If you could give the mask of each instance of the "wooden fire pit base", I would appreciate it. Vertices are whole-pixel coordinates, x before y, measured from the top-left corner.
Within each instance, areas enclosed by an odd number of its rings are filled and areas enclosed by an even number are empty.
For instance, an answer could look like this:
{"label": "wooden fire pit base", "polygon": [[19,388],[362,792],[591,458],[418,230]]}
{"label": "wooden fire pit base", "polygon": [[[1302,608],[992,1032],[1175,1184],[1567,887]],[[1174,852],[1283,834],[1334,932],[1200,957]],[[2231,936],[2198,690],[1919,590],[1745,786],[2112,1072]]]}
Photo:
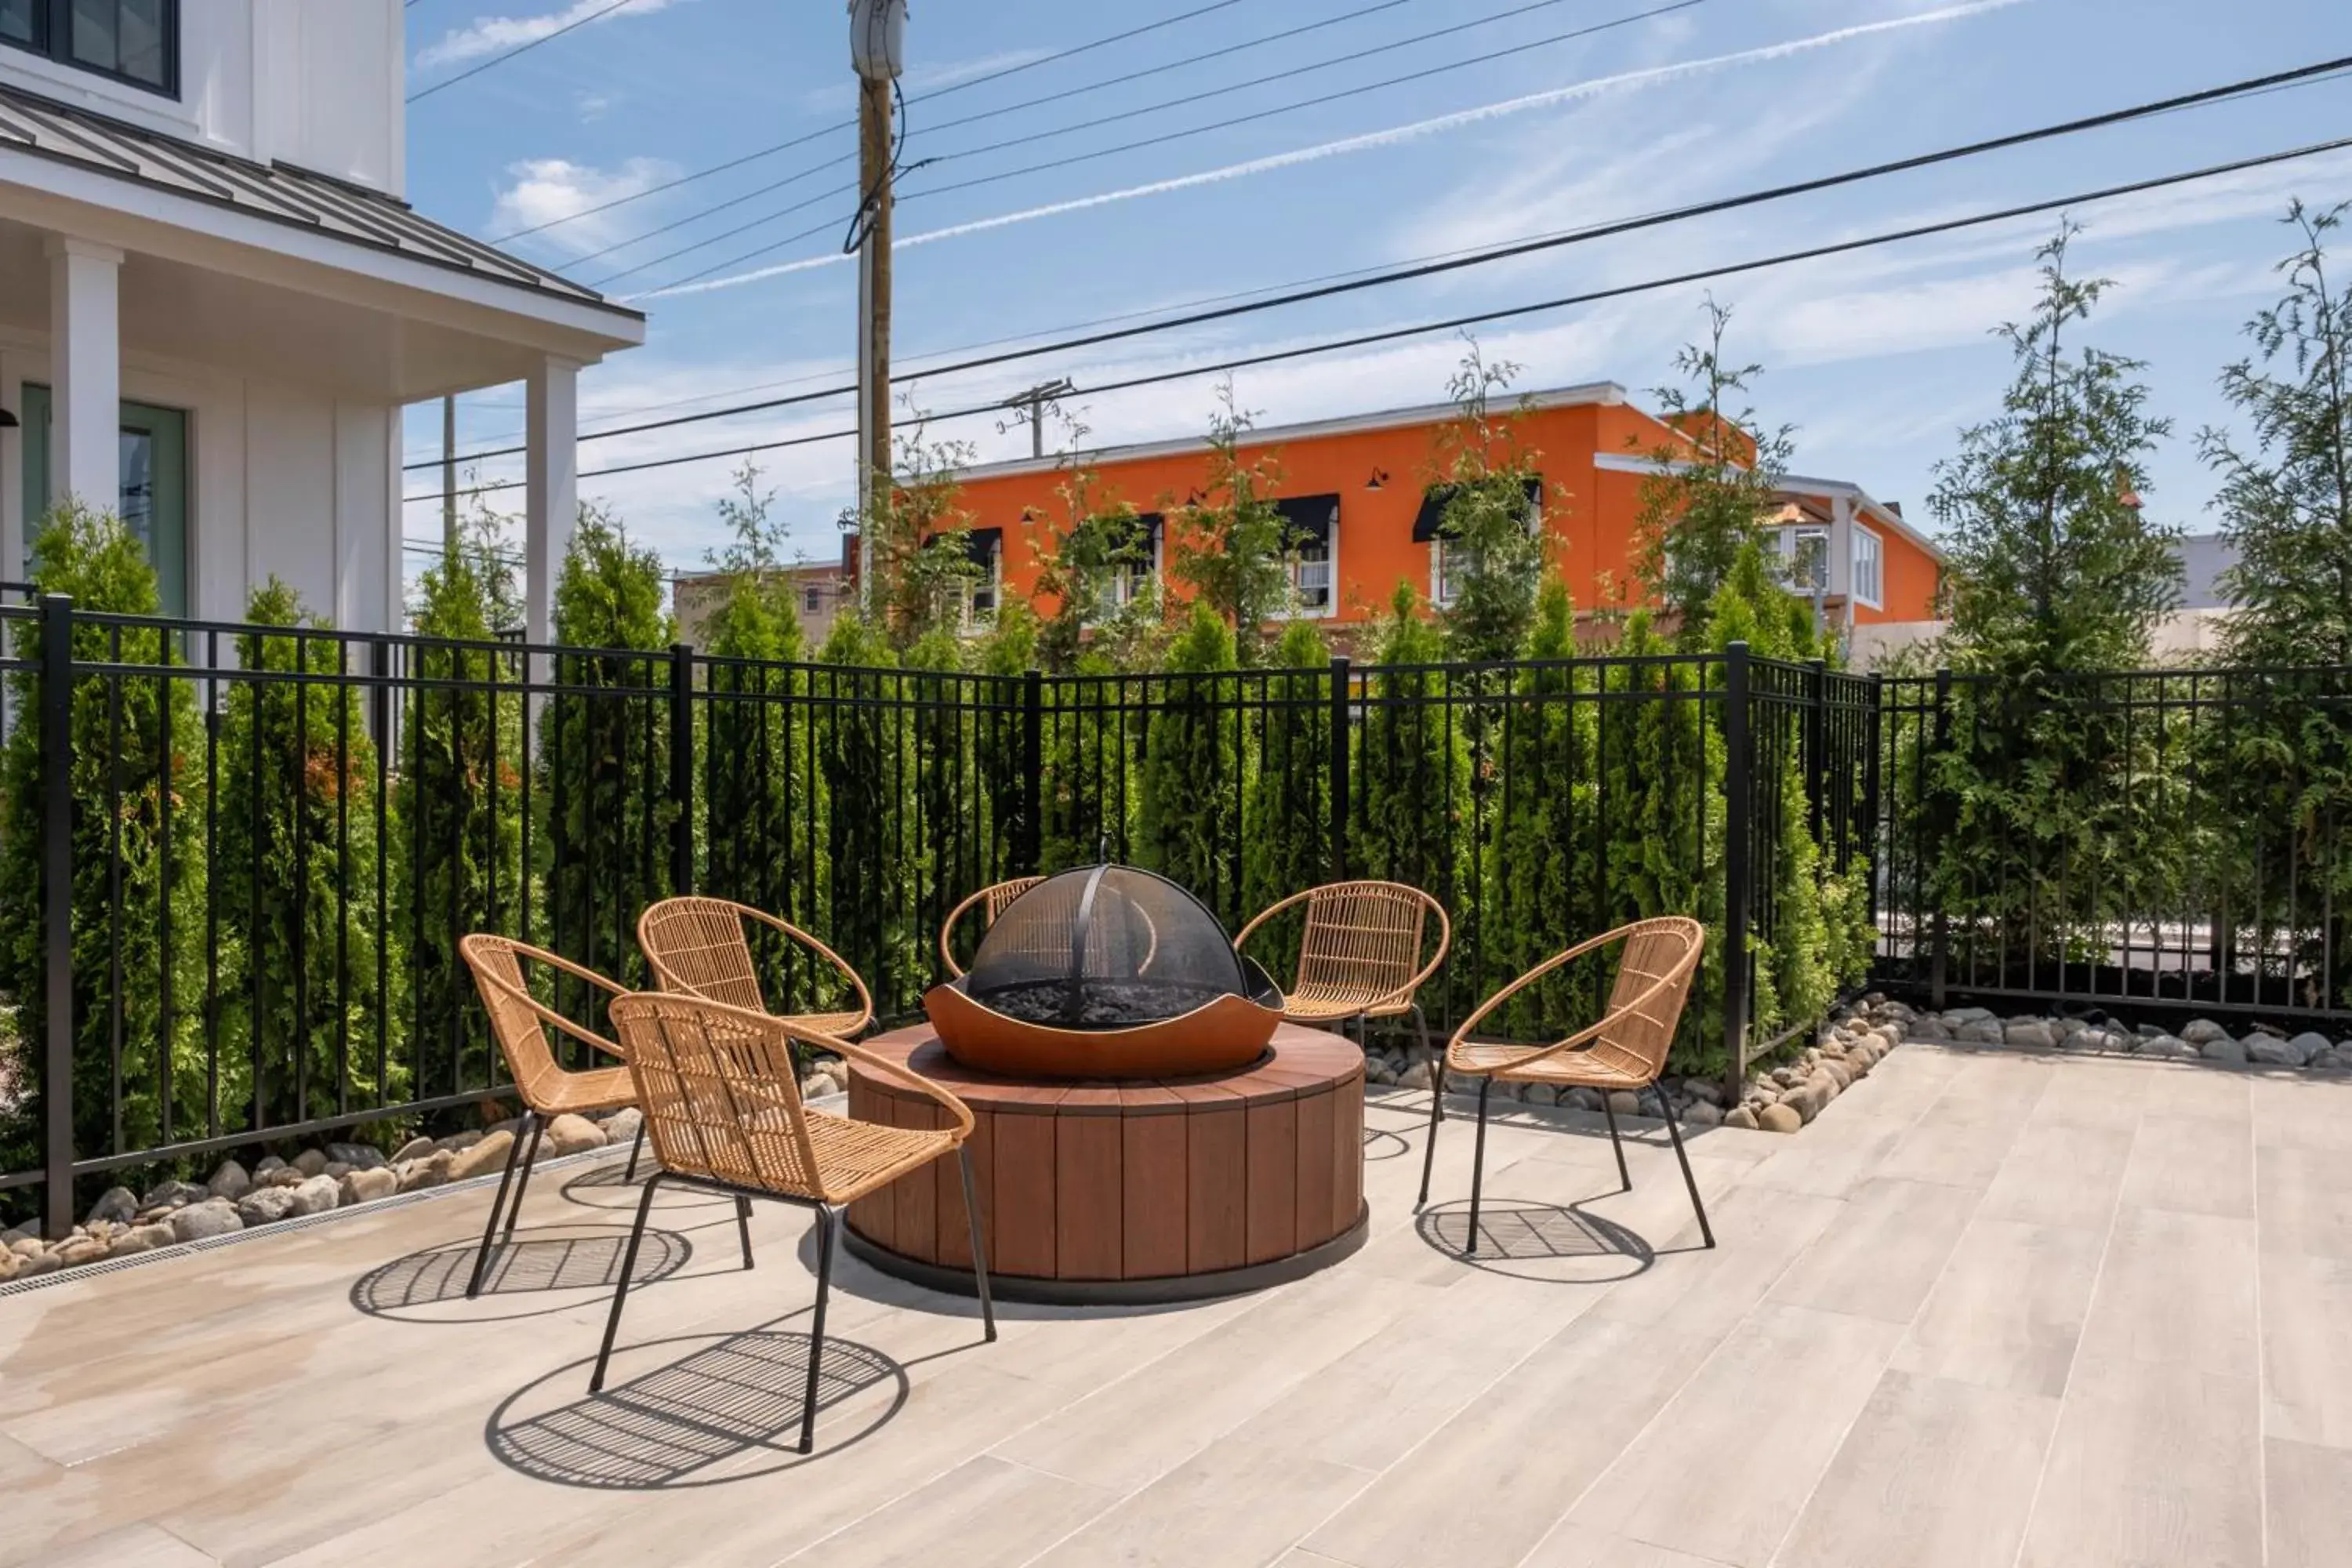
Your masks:
{"label": "wooden fire pit base", "polygon": [[[1200,1078],[1073,1084],[1016,1081],[965,1068],[949,1058],[928,1026],[900,1030],[866,1042],[866,1048],[943,1083],[971,1105],[978,1126],[970,1144],[993,1288],[1004,1300],[1069,1304],[1161,1302],[1233,1294],[1292,1279],[1344,1258],[1362,1243],[1369,1216],[1362,1198],[1363,1060],[1357,1047],[1331,1034],[1283,1025],[1260,1062],[1234,1072]],[[846,1243],[856,1255],[887,1272],[940,1289],[972,1293],[968,1229],[959,1168],[953,1160],[939,1162],[850,1206]],[[935,1104],[852,1065],[850,1113],[862,1119],[909,1126],[946,1125]]]}

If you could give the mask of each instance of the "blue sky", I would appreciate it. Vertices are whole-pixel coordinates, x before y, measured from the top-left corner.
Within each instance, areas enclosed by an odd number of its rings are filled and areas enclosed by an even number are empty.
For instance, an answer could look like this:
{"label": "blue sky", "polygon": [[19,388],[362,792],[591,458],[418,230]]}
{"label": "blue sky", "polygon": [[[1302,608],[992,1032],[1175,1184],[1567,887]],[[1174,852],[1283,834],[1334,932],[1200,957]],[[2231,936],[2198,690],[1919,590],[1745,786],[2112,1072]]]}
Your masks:
{"label": "blue sky", "polygon": [[[948,350],[1631,216],[2352,53],[2352,14],[2336,0],[1713,0],[1339,100],[1049,170],[1027,166],[1273,108],[1655,10],[1667,0],[1407,0],[1293,37],[1027,108],[1030,101],[1361,9],[1371,0],[1238,0],[1119,45],[961,85],[1210,0],[1002,0],[985,6],[917,1],[908,31],[908,160],[940,159],[902,180],[895,342],[902,368]],[[409,197],[424,212],[490,239],[814,132],[802,146],[510,241],[540,261],[637,300],[651,315],[647,343],[583,377],[586,429],[833,384],[855,361],[855,268],[835,259],[848,210],[854,141],[845,19],[836,0],[638,0],[410,106]],[[2315,142],[2352,130],[2352,79],[2336,79],[1850,188],[1323,302],[919,384],[921,406],[977,405],[1056,374],[1087,384],[1356,331],[1611,285]],[[1796,427],[1795,472],[1855,480],[1921,521],[1932,468],[1962,425],[1995,411],[2009,365],[1989,330],[2030,306],[2032,250],[2054,220],[2032,219],[1739,278],[1713,287],[1736,311],[1730,353],[1763,363],[1759,412]],[[2156,405],[2179,428],[2157,461],[2151,510],[2197,530],[2212,526],[2192,433],[2230,416],[2212,388],[2287,246],[2284,204],[2352,199],[2352,155],[2339,154],[2079,210],[2078,266],[2116,279],[2094,341],[2147,361]],[[1527,390],[1610,378],[1641,392],[1670,378],[1674,351],[1703,326],[1696,285],[1482,329],[1486,354],[1519,363]],[[1239,373],[1236,399],[1271,424],[1439,399],[1461,345],[1444,335]],[[407,12],[412,93],[611,2],[526,0],[494,15],[472,0],[414,0]],[[702,562],[732,461],[582,481],[677,567]],[[765,480],[811,558],[838,553],[834,518],[852,491],[852,444],[838,440],[768,454]],[[845,428],[845,400],[583,446],[583,468]],[[1075,401],[1097,442],[1160,438],[1204,429],[1216,384],[1207,376]],[[520,387],[461,400],[460,449],[519,436]],[[1232,84],[1484,17],[1502,18],[1445,37],[1193,102]],[[973,418],[937,427],[990,458],[1025,452],[1026,436]],[[1152,113],[992,153],[980,145],[1147,107]],[[437,412],[410,417],[410,458],[437,456]],[[415,505],[407,531],[436,532],[437,510]],[[1009,172],[1012,177],[934,195],[931,187]]]}

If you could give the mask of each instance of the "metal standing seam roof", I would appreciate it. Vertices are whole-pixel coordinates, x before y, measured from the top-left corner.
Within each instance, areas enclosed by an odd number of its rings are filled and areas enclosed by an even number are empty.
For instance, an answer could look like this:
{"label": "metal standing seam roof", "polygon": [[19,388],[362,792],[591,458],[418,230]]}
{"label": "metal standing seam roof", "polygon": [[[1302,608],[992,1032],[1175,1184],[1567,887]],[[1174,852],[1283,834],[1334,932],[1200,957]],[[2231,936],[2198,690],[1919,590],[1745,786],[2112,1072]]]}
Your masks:
{"label": "metal standing seam roof", "polygon": [[642,321],[644,315],[544,268],[425,218],[396,197],[281,163],[262,163],[234,156],[0,84],[0,149],[20,151],[348,242]]}

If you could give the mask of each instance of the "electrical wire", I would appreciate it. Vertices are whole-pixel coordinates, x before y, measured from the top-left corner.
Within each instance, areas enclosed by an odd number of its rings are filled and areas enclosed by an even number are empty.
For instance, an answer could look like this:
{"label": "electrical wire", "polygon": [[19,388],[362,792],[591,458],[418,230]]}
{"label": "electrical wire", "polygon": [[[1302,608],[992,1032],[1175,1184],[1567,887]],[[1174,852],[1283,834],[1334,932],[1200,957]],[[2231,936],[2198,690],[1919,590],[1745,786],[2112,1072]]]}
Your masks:
{"label": "electrical wire", "polygon": [[[1363,6],[1349,12],[1174,60],[1164,62],[1115,77],[1079,85],[1042,97],[985,110],[956,119],[945,121],[931,128],[934,134],[1098,91],[1318,30],[1410,4],[1415,0],[1382,0],[1378,4]],[[1568,0],[1531,0],[1501,12],[1310,64],[1285,72],[1276,73],[1230,86],[1214,88],[1175,102],[1188,102],[1220,96],[1255,86],[1424,43],[1456,33],[1472,30],[1564,4]],[[708,205],[631,237],[572,258],[572,265],[593,259],[653,237],[691,224],[795,184],[827,170],[856,160],[853,152],[811,165],[782,178]],[[1172,105],[1164,103],[1147,110],[1131,110],[1099,121],[1038,134],[1042,137],[1060,134],[1149,112],[1157,112]],[[823,132],[814,132],[729,163],[707,173],[739,166],[743,161],[802,143]],[[699,173],[618,199],[626,202],[702,176]],[[944,162],[1014,143],[1007,142],[943,155],[932,162]],[[770,220],[761,219],[702,242],[710,244]],[[800,207],[796,205],[770,216],[781,216]],[[583,216],[603,207],[583,210],[579,216]],[[553,219],[543,228],[569,219]],[[650,267],[667,257],[640,265]],[[535,228],[516,233],[538,232]]]}
{"label": "electrical wire", "polygon": [[[844,130],[856,129],[855,118],[833,123],[782,142],[533,226],[506,232],[485,242],[495,245],[535,234],[690,184]],[[911,100],[918,104],[1135,37],[1239,4],[1241,0],[1217,0],[1211,4],[1133,28],[915,95]],[[1089,90],[1102,84],[1093,84],[1036,100],[1032,104]],[[1367,9],[1386,9],[1385,3]]]}
{"label": "electrical wire", "polygon": [[457,74],[406,96],[404,103],[412,104],[508,61],[523,53],[604,17],[635,2],[631,0],[613,0],[610,4]]}
{"label": "electrical wire", "polygon": [[[1708,0],[1669,0],[1649,8],[1460,60],[1145,138],[907,193],[897,199],[900,204],[984,185],[1171,143],[1365,95],[1457,70],[1634,25],[1705,4]],[[1326,61],[1310,63],[1192,96],[936,156],[925,162],[943,163],[1181,107],[1192,101],[1291,79],[1384,50],[1387,46]],[[675,289],[733,268],[795,243],[789,238],[773,241],[661,285]],[[1484,23],[1462,24],[1423,36],[1430,39]],[[718,241],[721,235],[671,253],[672,257]]]}
{"label": "electrical wire", "polygon": [[[1839,172],[1445,257],[1439,257],[1234,303],[1213,306],[1127,327],[1110,329],[893,374],[893,384],[963,373],[1314,301],[1791,198],[2221,101],[2352,69],[2351,55],[2211,88]],[[822,390],[606,430],[580,439],[604,439],[811,403],[856,392],[855,384],[846,384]],[[512,455],[523,448],[512,447],[462,455],[460,462]]]}
{"label": "electrical wire", "polygon": [[[1942,235],[2240,173],[2352,148],[2352,135],[2286,150],[2051,198],[1597,289],[1382,330],[1074,388],[1074,394],[1096,395],[1244,369],[1671,289]],[[580,479],[608,477],[851,438],[859,433],[848,428],[719,450],[672,456],[581,471]],[[910,416],[893,421],[894,427],[1003,414],[1003,403],[995,401],[943,412]],[[469,487],[468,494],[523,488],[520,479]],[[404,501],[441,501],[441,491],[404,497]]]}

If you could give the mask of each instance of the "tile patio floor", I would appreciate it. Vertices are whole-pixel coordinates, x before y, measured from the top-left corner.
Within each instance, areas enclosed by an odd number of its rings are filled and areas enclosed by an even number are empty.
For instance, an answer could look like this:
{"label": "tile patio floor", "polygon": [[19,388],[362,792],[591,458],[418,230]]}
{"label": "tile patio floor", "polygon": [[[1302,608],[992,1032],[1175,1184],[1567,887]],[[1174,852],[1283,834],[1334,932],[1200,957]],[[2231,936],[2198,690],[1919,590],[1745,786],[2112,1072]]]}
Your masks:
{"label": "tile patio floor", "polygon": [[[664,1201],[644,1267],[674,1270],[632,1300],[611,1400],[583,1397],[625,1205],[615,1163],[546,1173],[500,1291],[467,1304],[458,1267],[489,1196],[478,1189],[0,1299],[0,1562],[162,1568],[206,1563],[1106,1564],[1390,1568],[1961,1568],[2345,1564],[2352,1545],[2352,1085],[2126,1061],[1967,1054],[1906,1046],[1797,1139],[1715,1130],[1694,1143],[1722,1247],[1699,1252],[1670,1154],[1648,1123],[1623,1195],[1598,1128],[1522,1112],[1489,1140],[1493,1258],[1474,1268],[1431,1247],[1411,1212],[1422,1119],[1407,1098],[1369,1114],[1373,1238],[1353,1259],[1307,1281],[1243,1300],[1120,1316],[1007,1307],[1000,1343],[982,1346],[973,1310],[843,1263],[833,1315],[839,1373],[813,1459],[795,1456],[809,1221],[778,1205],[757,1212],[758,1268],[740,1271],[727,1204],[679,1194]],[[1441,1140],[1437,1196],[1466,1194],[1467,1126]],[[1458,1203],[1434,1222],[1459,1241]]]}

